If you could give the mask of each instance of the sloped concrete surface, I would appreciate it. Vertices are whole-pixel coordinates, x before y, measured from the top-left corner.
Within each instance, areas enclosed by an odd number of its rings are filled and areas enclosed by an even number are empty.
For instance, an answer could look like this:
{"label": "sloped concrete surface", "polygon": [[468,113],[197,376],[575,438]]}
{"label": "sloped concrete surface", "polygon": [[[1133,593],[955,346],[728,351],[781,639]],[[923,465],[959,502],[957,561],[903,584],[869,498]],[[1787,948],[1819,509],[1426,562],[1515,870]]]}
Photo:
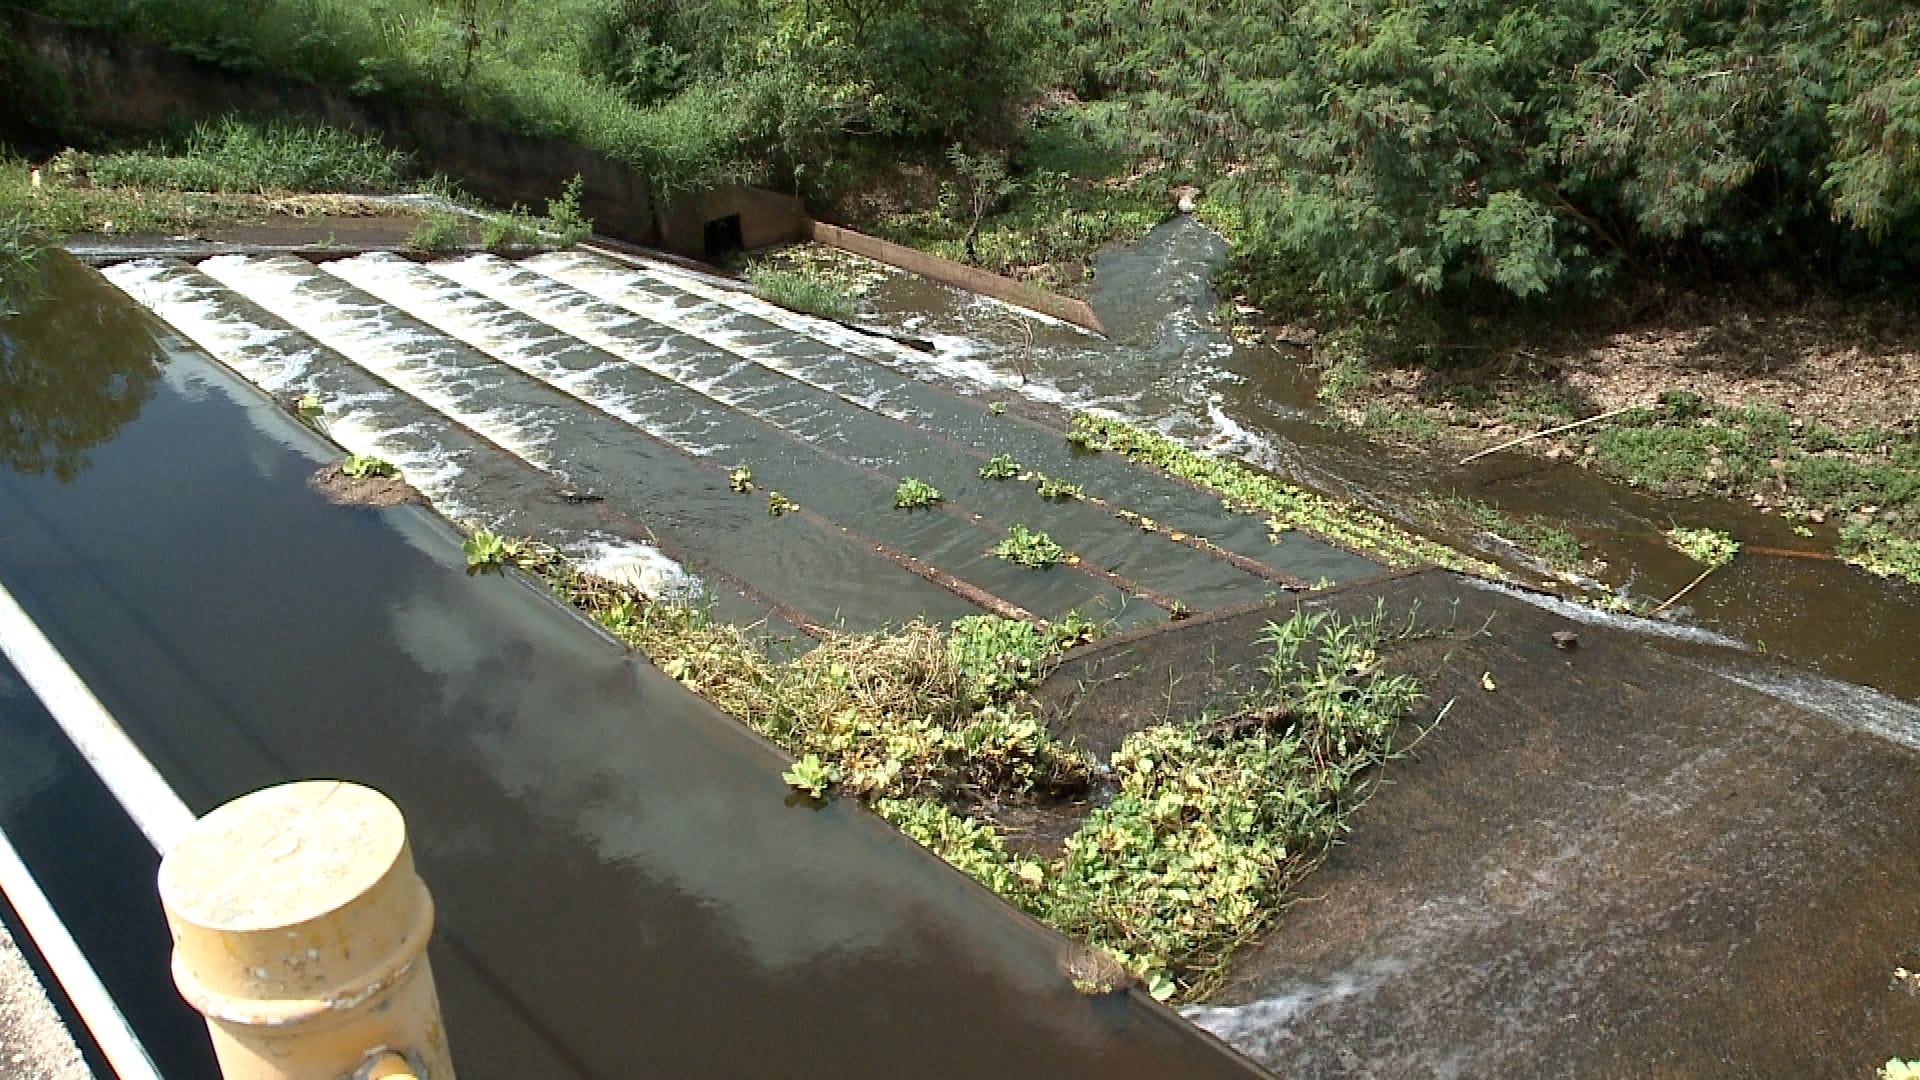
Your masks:
{"label": "sloped concrete surface", "polygon": [[12,1080],[87,1080],[93,1075],[31,967],[4,924],[0,922],[0,1076]]}

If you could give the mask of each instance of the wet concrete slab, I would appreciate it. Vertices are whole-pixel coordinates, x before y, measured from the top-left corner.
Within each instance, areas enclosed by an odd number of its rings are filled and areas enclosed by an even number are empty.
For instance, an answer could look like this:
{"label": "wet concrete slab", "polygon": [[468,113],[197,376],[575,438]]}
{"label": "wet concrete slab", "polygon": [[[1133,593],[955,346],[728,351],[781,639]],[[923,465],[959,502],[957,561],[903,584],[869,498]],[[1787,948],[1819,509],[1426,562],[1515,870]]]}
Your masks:
{"label": "wet concrete slab", "polygon": [[[1058,1076],[1253,1076],[1260,1070],[1136,992],[1082,996],[1060,970],[1065,940],[1025,918],[852,803],[812,806],[789,795],[776,750],[603,636],[526,580],[465,574],[455,534],[421,507],[339,508],[311,490],[309,476],[338,455],[266,398],[178,342],[163,347],[146,318],[102,281],[60,280],[58,317],[29,314],[0,326],[16,366],[58,383],[84,345],[89,366],[62,392],[0,400],[31,438],[9,447],[0,474],[0,578],[197,812],[258,786],[304,777],[348,776],[388,791],[408,813],[417,860],[440,905],[432,956],[461,1073],[470,1077]],[[89,931],[150,1030],[180,1031],[161,933],[149,923],[132,943],[102,936],[140,930],[136,920],[98,919]],[[31,861],[80,880],[98,863],[94,834],[46,792],[7,808],[41,833]],[[114,878],[77,891],[77,906],[151,913],[150,852],[132,851]],[[49,738],[30,707],[4,713],[0,758]]]}
{"label": "wet concrete slab", "polygon": [[[1281,1075],[1308,1077],[1861,1076],[1920,1045],[1920,998],[1894,982],[1894,967],[1920,967],[1920,709],[1774,665],[1763,656],[1586,621],[1436,571],[1310,596],[1307,607],[1415,620],[1422,628],[1391,661],[1420,675],[1429,692],[1423,719],[1453,705],[1408,758],[1395,762],[1338,847],[1264,941],[1240,957],[1226,990],[1190,1015]],[[1183,649],[1213,636],[1219,664],[1245,662],[1231,651],[1284,609],[1213,619]],[[1572,649],[1555,644],[1556,631],[1577,635]]]}

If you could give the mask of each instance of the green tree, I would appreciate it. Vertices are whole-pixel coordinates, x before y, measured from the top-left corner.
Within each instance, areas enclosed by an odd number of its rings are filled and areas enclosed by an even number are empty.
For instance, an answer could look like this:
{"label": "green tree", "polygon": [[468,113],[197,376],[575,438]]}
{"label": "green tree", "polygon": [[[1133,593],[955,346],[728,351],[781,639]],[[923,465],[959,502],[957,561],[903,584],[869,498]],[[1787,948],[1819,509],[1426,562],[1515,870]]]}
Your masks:
{"label": "green tree", "polygon": [[1084,93],[1123,101],[1142,152],[1205,161],[1229,175],[1221,188],[1244,212],[1246,255],[1255,265],[1302,274],[1322,301],[1396,313],[1418,304],[1519,300],[1581,291],[1613,281],[1623,266],[1788,267],[1889,277],[1903,269],[1920,202],[1920,23],[1908,5],[1884,0],[1754,0],[1735,6],[1700,0],[1537,0],[1523,5],[1483,0],[1296,0],[1271,6],[1084,0],[1074,11],[1073,69]]}

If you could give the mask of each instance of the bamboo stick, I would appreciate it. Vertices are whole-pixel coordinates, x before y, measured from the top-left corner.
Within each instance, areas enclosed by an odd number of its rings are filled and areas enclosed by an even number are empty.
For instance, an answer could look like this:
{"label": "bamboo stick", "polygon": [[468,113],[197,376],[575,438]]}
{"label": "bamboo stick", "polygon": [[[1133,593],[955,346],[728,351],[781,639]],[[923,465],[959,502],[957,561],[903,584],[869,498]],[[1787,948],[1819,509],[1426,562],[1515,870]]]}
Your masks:
{"label": "bamboo stick", "polygon": [[1463,466],[1487,455],[1543,437],[1572,430],[1613,417],[1640,407],[1630,405],[1618,408],[1580,420],[1541,431],[1511,439],[1475,453],[1461,460],[1458,464]]}
{"label": "bamboo stick", "polygon": [[1670,607],[1702,582],[1719,567],[1717,566],[1710,566],[1704,570],[1691,582],[1665,601],[1647,613],[1646,617],[1651,618]]}

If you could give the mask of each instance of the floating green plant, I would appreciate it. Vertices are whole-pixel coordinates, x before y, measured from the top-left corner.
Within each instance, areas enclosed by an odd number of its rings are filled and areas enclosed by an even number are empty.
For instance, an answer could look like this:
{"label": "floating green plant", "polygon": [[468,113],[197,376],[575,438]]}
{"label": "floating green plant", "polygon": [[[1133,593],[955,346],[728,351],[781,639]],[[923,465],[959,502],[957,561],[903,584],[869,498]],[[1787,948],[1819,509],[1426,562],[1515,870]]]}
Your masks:
{"label": "floating green plant", "polygon": [[506,538],[485,529],[478,529],[472,533],[463,541],[468,573],[501,572],[509,565],[519,563],[527,550],[527,545],[522,541]]}
{"label": "floating green plant", "polygon": [[1080,486],[1066,481],[1041,474],[1034,474],[1037,492],[1043,499],[1054,500],[1076,500],[1084,498],[1084,491]]}
{"label": "floating green plant", "polygon": [[1008,535],[990,552],[995,556],[1029,568],[1043,568],[1069,561],[1070,555],[1046,533],[1029,529],[1025,524],[1016,524],[1009,527]]}
{"label": "floating green plant", "polygon": [[930,484],[916,478],[909,477],[901,480],[896,489],[894,503],[895,507],[901,509],[915,509],[930,508],[943,501],[943,494]]}
{"label": "floating green plant", "polygon": [[1707,528],[1676,527],[1667,531],[1665,535],[1669,545],[1694,561],[1712,568],[1718,568],[1732,561],[1739,549],[1739,545],[1727,532]]}
{"label": "floating green plant", "polygon": [[979,474],[982,479],[997,480],[1012,479],[1021,473],[1021,466],[1005,453],[992,456],[979,470]]}

